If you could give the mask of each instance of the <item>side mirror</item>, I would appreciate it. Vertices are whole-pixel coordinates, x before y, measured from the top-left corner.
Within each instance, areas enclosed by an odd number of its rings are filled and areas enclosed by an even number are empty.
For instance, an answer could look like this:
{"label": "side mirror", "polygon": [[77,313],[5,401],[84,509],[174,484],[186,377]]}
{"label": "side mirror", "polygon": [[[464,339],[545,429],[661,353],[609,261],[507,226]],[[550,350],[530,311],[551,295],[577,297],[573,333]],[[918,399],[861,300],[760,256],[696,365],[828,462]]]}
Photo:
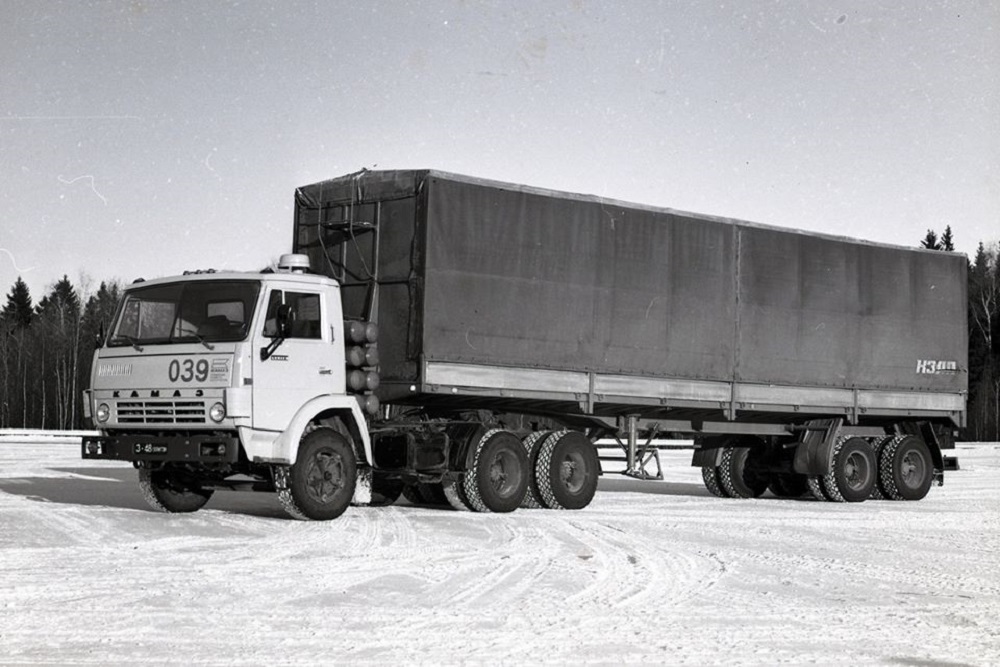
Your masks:
{"label": "side mirror", "polygon": [[103,322],[101,322],[98,333],[95,336],[94,341],[94,345],[95,349],[101,348],[104,345],[106,338],[105,326]]}

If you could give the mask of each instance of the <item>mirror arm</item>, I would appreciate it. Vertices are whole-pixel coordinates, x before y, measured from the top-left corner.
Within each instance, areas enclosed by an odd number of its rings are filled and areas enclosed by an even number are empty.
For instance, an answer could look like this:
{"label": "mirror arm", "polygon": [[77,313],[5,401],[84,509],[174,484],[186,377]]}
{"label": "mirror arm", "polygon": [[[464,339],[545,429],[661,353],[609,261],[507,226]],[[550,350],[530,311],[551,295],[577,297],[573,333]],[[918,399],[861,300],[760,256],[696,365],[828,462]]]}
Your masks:
{"label": "mirror arm", "polygon": [[279,336],[273,340],[265,347],[260,350],[261,361],[267,361],[286,338]]}

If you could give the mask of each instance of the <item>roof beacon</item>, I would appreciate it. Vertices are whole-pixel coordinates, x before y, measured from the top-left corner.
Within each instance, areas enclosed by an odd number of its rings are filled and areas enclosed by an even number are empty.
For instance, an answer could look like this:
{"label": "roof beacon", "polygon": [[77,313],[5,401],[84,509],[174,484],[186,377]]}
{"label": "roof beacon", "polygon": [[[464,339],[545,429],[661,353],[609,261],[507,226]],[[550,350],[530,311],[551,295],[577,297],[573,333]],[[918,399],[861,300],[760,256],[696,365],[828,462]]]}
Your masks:
{"label": "roof beacon", "polygon": [[278,270],[282,272],[297,273],[307,273],[310,269],[310,264],[308,256],[301,254],[284,254],[280,256],[278,264]]}

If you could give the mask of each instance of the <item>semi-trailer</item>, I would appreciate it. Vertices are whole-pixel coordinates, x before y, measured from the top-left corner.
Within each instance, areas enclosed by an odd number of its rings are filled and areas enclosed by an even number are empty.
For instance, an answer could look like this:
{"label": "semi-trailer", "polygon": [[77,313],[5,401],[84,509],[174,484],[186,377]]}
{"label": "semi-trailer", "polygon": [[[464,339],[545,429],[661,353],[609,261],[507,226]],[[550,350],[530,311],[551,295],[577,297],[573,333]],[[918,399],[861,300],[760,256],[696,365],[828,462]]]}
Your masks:
{"label": "semi-trailer", "polygon": [[102,435],[84,439],[82,456],[133,461],[148,502],[162,511],[196,511],[219,487],[276,491],[291,516],[310,519],[334,519],[351,503],[391,503],[398,498],[503,513],[521,507],[581,509],[592,501],[602,468],[593,443],[616,437],[626,452],[626,473],[643,478],[643,441],[660,434],[683,434],[695,441],[694,459],[711,494],[732,497],[811,495],[824,501],[919,500],[944,476],[946,451],[964,422],[967,375],[966,258],[957,254],[892,246],[427,170],[361,171],[296,189],[292,252],[267,273],[199,272],[127,286],[114,321],[97,352],[86,402]]}

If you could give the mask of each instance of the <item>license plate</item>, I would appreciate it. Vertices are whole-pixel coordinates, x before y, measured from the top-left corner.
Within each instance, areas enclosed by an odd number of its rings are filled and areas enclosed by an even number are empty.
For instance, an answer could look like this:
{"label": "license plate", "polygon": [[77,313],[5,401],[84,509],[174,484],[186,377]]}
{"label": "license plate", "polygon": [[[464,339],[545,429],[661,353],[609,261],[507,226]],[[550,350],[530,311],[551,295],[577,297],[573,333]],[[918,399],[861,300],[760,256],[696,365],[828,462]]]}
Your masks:
{"label": "license plate", "polygon": [[150,455],[157,454],[166,454],[168,450],[166,445],[147,444],[137,443],[134,446],[134,454],[141,454]]}

